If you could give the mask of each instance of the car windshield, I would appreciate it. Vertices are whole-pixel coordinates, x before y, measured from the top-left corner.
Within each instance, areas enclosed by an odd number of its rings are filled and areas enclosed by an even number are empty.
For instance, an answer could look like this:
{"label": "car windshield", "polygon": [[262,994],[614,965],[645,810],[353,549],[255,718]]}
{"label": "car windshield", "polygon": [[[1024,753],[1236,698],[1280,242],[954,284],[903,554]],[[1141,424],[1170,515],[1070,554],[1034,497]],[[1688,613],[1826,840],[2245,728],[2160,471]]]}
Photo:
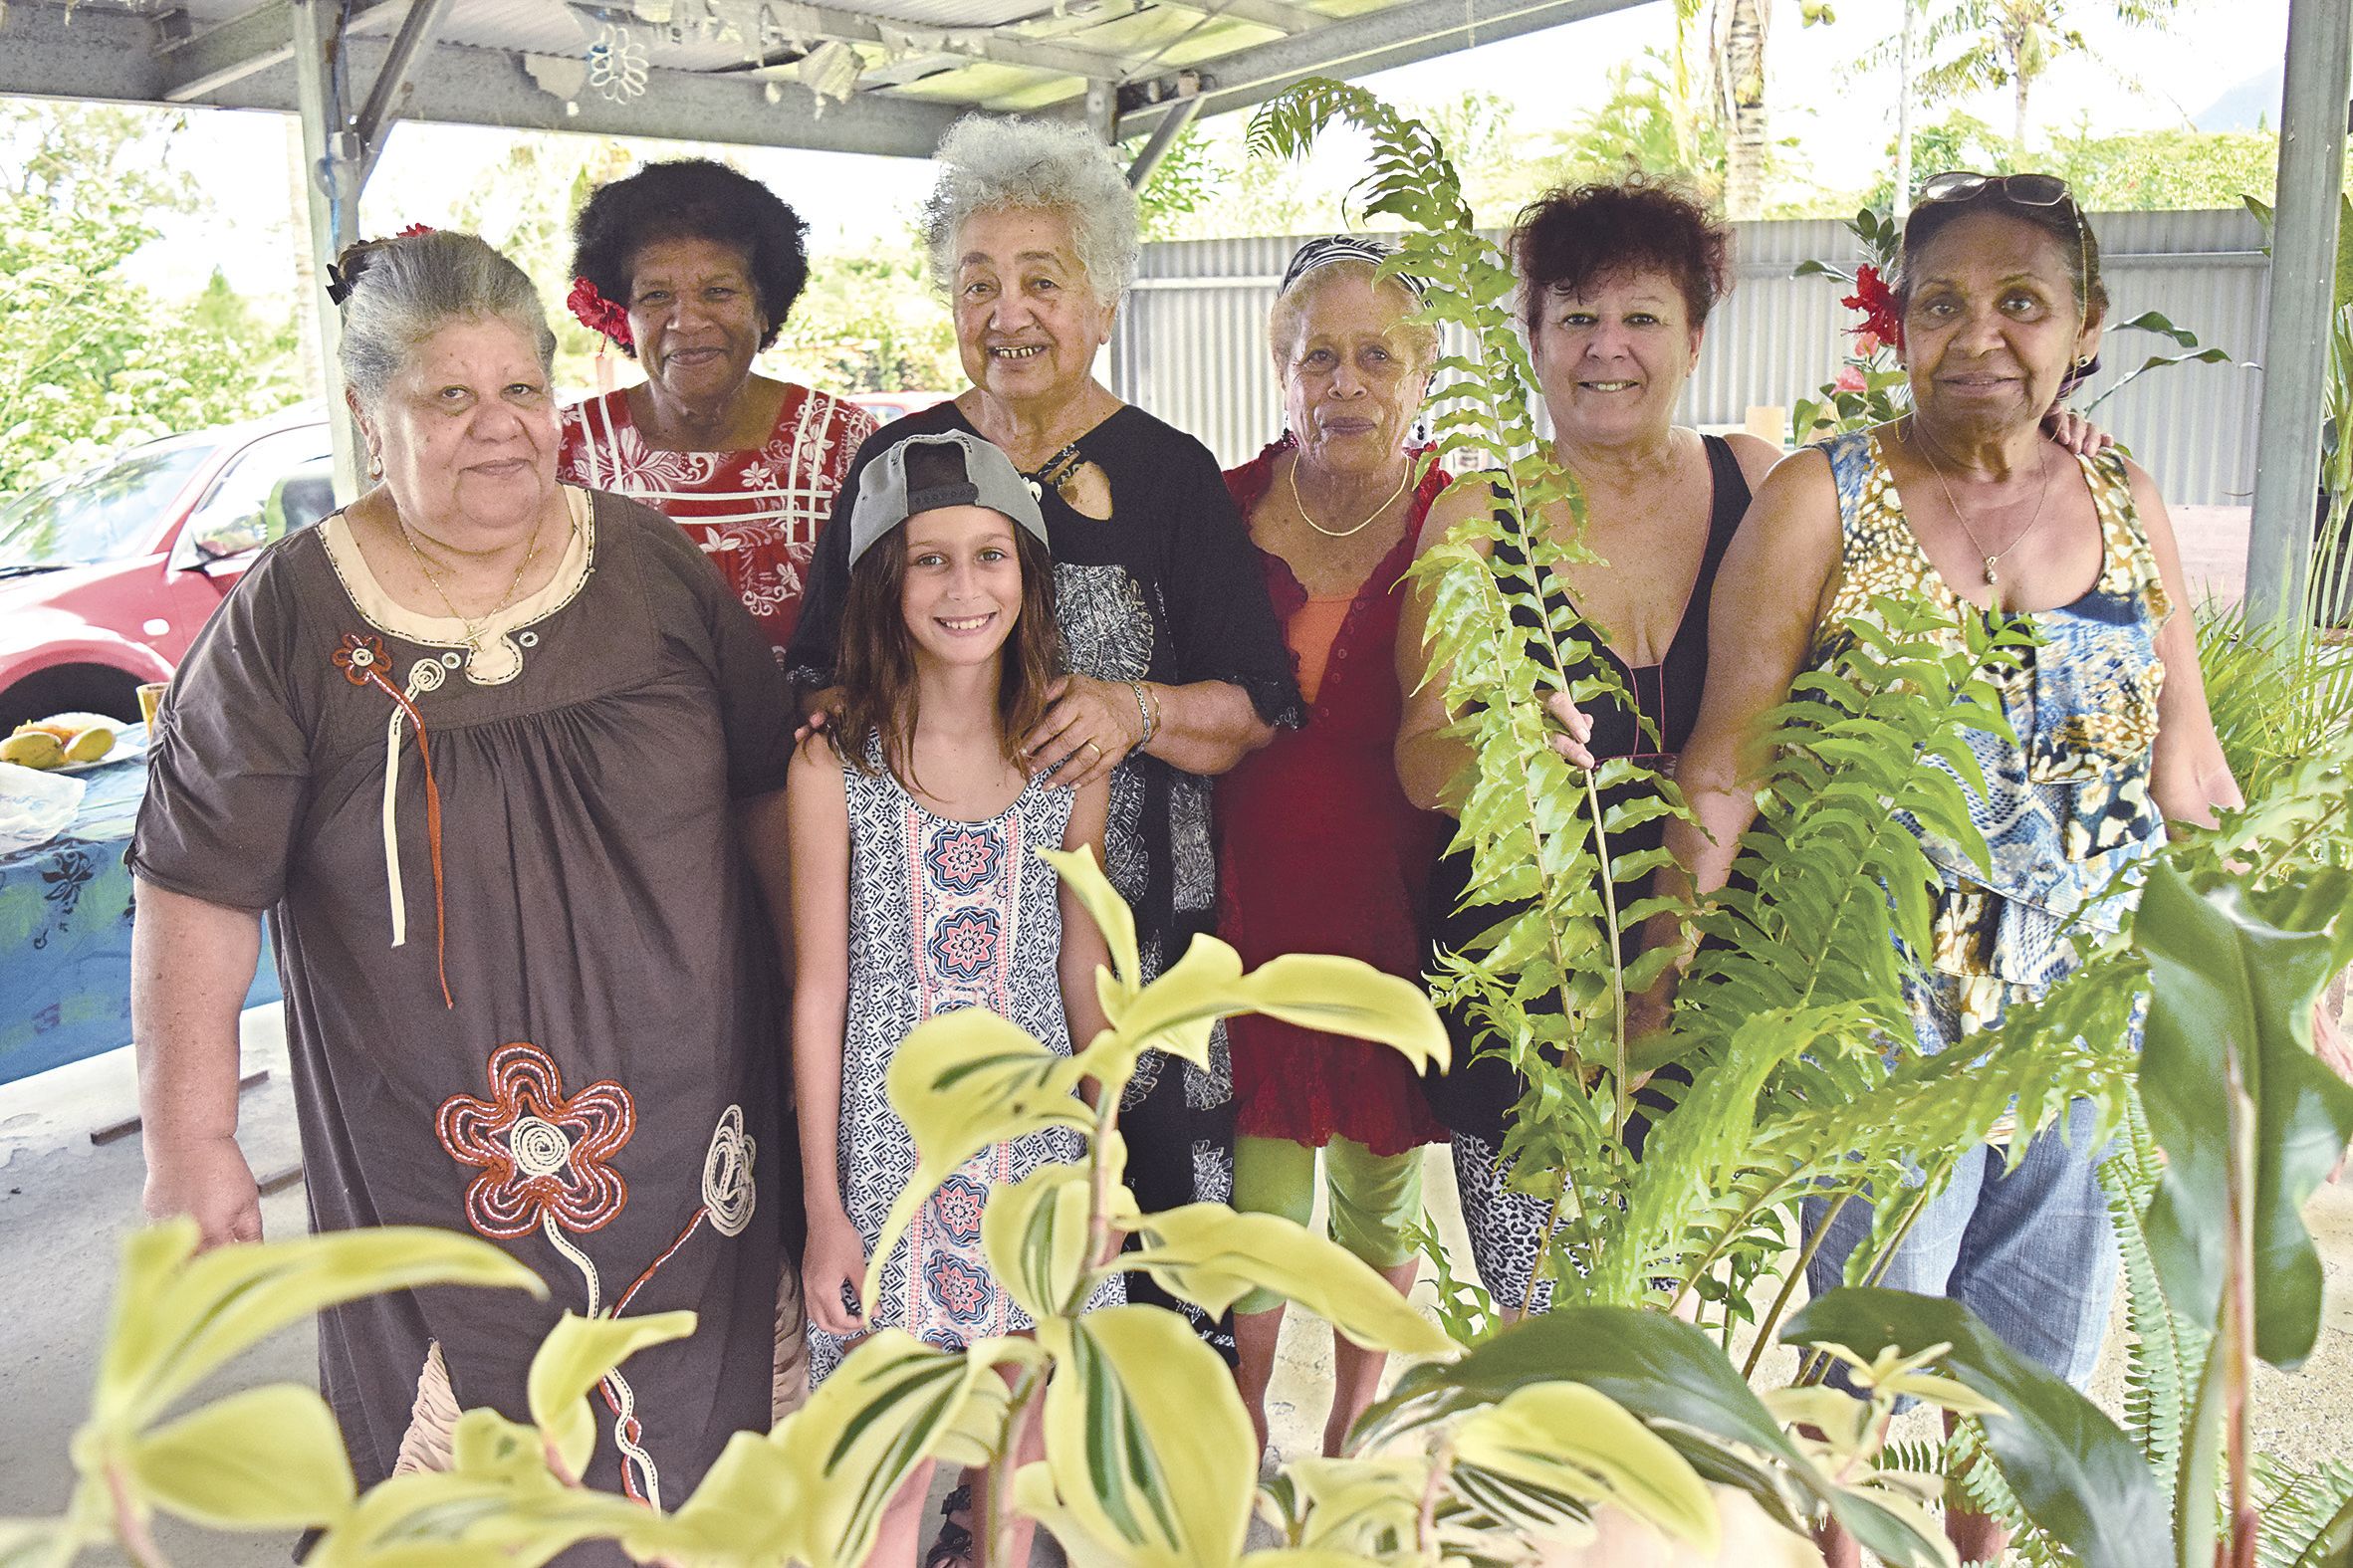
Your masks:
{"label": "car windshield", "polygon": [[0,507],[0,567],[72,566],[129,556],[136,550],[173,496],[215,448],[202,442],[133,451],[106,465],[52,481]]}

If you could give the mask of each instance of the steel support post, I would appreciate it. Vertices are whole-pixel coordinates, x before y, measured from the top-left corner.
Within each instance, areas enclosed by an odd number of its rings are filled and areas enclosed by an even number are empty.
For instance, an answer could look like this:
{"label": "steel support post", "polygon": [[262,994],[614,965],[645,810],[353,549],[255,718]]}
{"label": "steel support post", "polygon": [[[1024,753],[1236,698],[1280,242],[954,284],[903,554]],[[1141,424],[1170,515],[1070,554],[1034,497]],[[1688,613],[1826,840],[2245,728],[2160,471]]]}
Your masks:
{"label": "steel support post", "polygon": [[345,390],[339,362],[340,313],[326,293],[330,267],[344,248],[357,239],[361,151],[351,129],[337,78],[336,59],[343,46],[338,8],[332,0],[296,0],[292,7],[293,55],[305,162],[308,232],[316,282],[311,307],[319,313],[322,381],[333,442],[336,492],[340,502],[348,502],[358,493],[362,468],[356,431],[345,412]]}
{"label": "steel support post", "polygon": [[2255,490],[2247,557],[2247,615],[2297,641],[2305,634],[2304,602],[2311,561],[2336,266],[2339,209],[2347,130],[2349,79],[2353,79],[2353,0],[2290,0],[2260,419]]}

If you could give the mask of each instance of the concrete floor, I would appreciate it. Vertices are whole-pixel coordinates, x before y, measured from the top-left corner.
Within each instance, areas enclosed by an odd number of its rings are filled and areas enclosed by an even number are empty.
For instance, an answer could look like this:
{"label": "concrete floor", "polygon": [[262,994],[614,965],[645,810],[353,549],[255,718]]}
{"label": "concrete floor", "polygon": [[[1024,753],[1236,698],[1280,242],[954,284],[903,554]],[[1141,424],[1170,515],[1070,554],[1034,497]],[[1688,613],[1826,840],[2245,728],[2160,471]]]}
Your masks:
{"label": "concrete floor", "polygon": [[[134,1113],[134,1084],[127,1050],[0,1088],[0,1323],[9,1324],[0,1367],[0,1517],[44,1514],[63,1508],[71,1485],[66,1445],[84,1413],[115,1267],[117,1236],[136,1222],[142,1169],[135,1135],[94,1148],[89,1132]],[[2255,1401],[2259,1445],[2289,1461],[2341,1457],[2353,1448],[2353,1184],[2323,1189],[2309,1211],[2326,1262],[2329,1292],[2326,1322],[2315,1357],[2296,1375],[2260,1371]],[[1316,1453],[1328,1396],[1328,1331],[1310,1319],[1288,1323],[1269,1406],[1277,1455],[1294,1458]],[[246,1095],[243,1138],[256,1175],[264,1179],[295,1164],[298,1151],[279,1012],[275,1006],[246,1015],[246,1069],[270,1068],[270,1079]],[[217,1537],[164,1524],[160,1542],[177,1568],[259,1568],[286,1562],[286,1537]],[[314,1377],[314,1337],[307,1323],[258,1348],[228,1371],[212,1391]],[[1450,1164],[1434,1150],[1427,1166],[1427,1204],[1457,1255],[1467,1257]],[[264,1200],[265,1224],[271,1235],[297,1234],[307,1221],[300,1183]],[[2114,1335],[2092,1393],[2112,1413],[2121,1407],[2121,1336]]]}

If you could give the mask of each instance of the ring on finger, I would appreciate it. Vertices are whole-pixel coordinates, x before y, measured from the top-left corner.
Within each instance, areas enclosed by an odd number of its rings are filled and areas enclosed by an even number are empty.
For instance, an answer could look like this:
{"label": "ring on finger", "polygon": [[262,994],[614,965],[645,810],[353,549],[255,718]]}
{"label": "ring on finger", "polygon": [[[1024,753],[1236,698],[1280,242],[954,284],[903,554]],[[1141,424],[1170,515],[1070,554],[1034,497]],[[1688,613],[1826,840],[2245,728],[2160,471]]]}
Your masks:
{"label": "ring on finger", "polygon": [[1102,750],[1096,742],[1090,739],[1083,743],[1084,747],[1093,754],[1097,762],[1101,761],[1103,754]]}

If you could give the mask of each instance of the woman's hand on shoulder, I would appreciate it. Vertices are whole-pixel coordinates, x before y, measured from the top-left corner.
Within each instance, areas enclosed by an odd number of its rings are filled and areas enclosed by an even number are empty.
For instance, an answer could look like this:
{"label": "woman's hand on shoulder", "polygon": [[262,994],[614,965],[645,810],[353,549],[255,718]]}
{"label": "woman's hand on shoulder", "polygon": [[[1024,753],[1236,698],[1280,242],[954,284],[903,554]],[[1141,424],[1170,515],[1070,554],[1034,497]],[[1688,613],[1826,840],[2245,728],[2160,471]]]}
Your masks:
{"label": "woman's hand on shoulder", "polygon": [[1113,770],[1139,745],[1144,725],[1134,686],[1080,675],[1064,675],[1049,689],[1050,707],[1020,744],[1035,773],[1051,774],[1055,784],[1078,789],[1108,779]]}
{"label": "woman's hand on shoulder", "polygon": [[2063,406],[2054,406],[2044,417],[2041,427],[2047,437],[2078,457],[2093,457],[2114,447],[2116,443],[2112,435],[2093,423],[2084,415]]}
{"label": "woman's hand on shoulder", "polygon": [[837,685],[821,689],[807,694],[801,702],[805,712],[803,721],[795,730],[795,742],[806,742],[814,735],[827,730],[838,716],[845,702],[845,689]]}

